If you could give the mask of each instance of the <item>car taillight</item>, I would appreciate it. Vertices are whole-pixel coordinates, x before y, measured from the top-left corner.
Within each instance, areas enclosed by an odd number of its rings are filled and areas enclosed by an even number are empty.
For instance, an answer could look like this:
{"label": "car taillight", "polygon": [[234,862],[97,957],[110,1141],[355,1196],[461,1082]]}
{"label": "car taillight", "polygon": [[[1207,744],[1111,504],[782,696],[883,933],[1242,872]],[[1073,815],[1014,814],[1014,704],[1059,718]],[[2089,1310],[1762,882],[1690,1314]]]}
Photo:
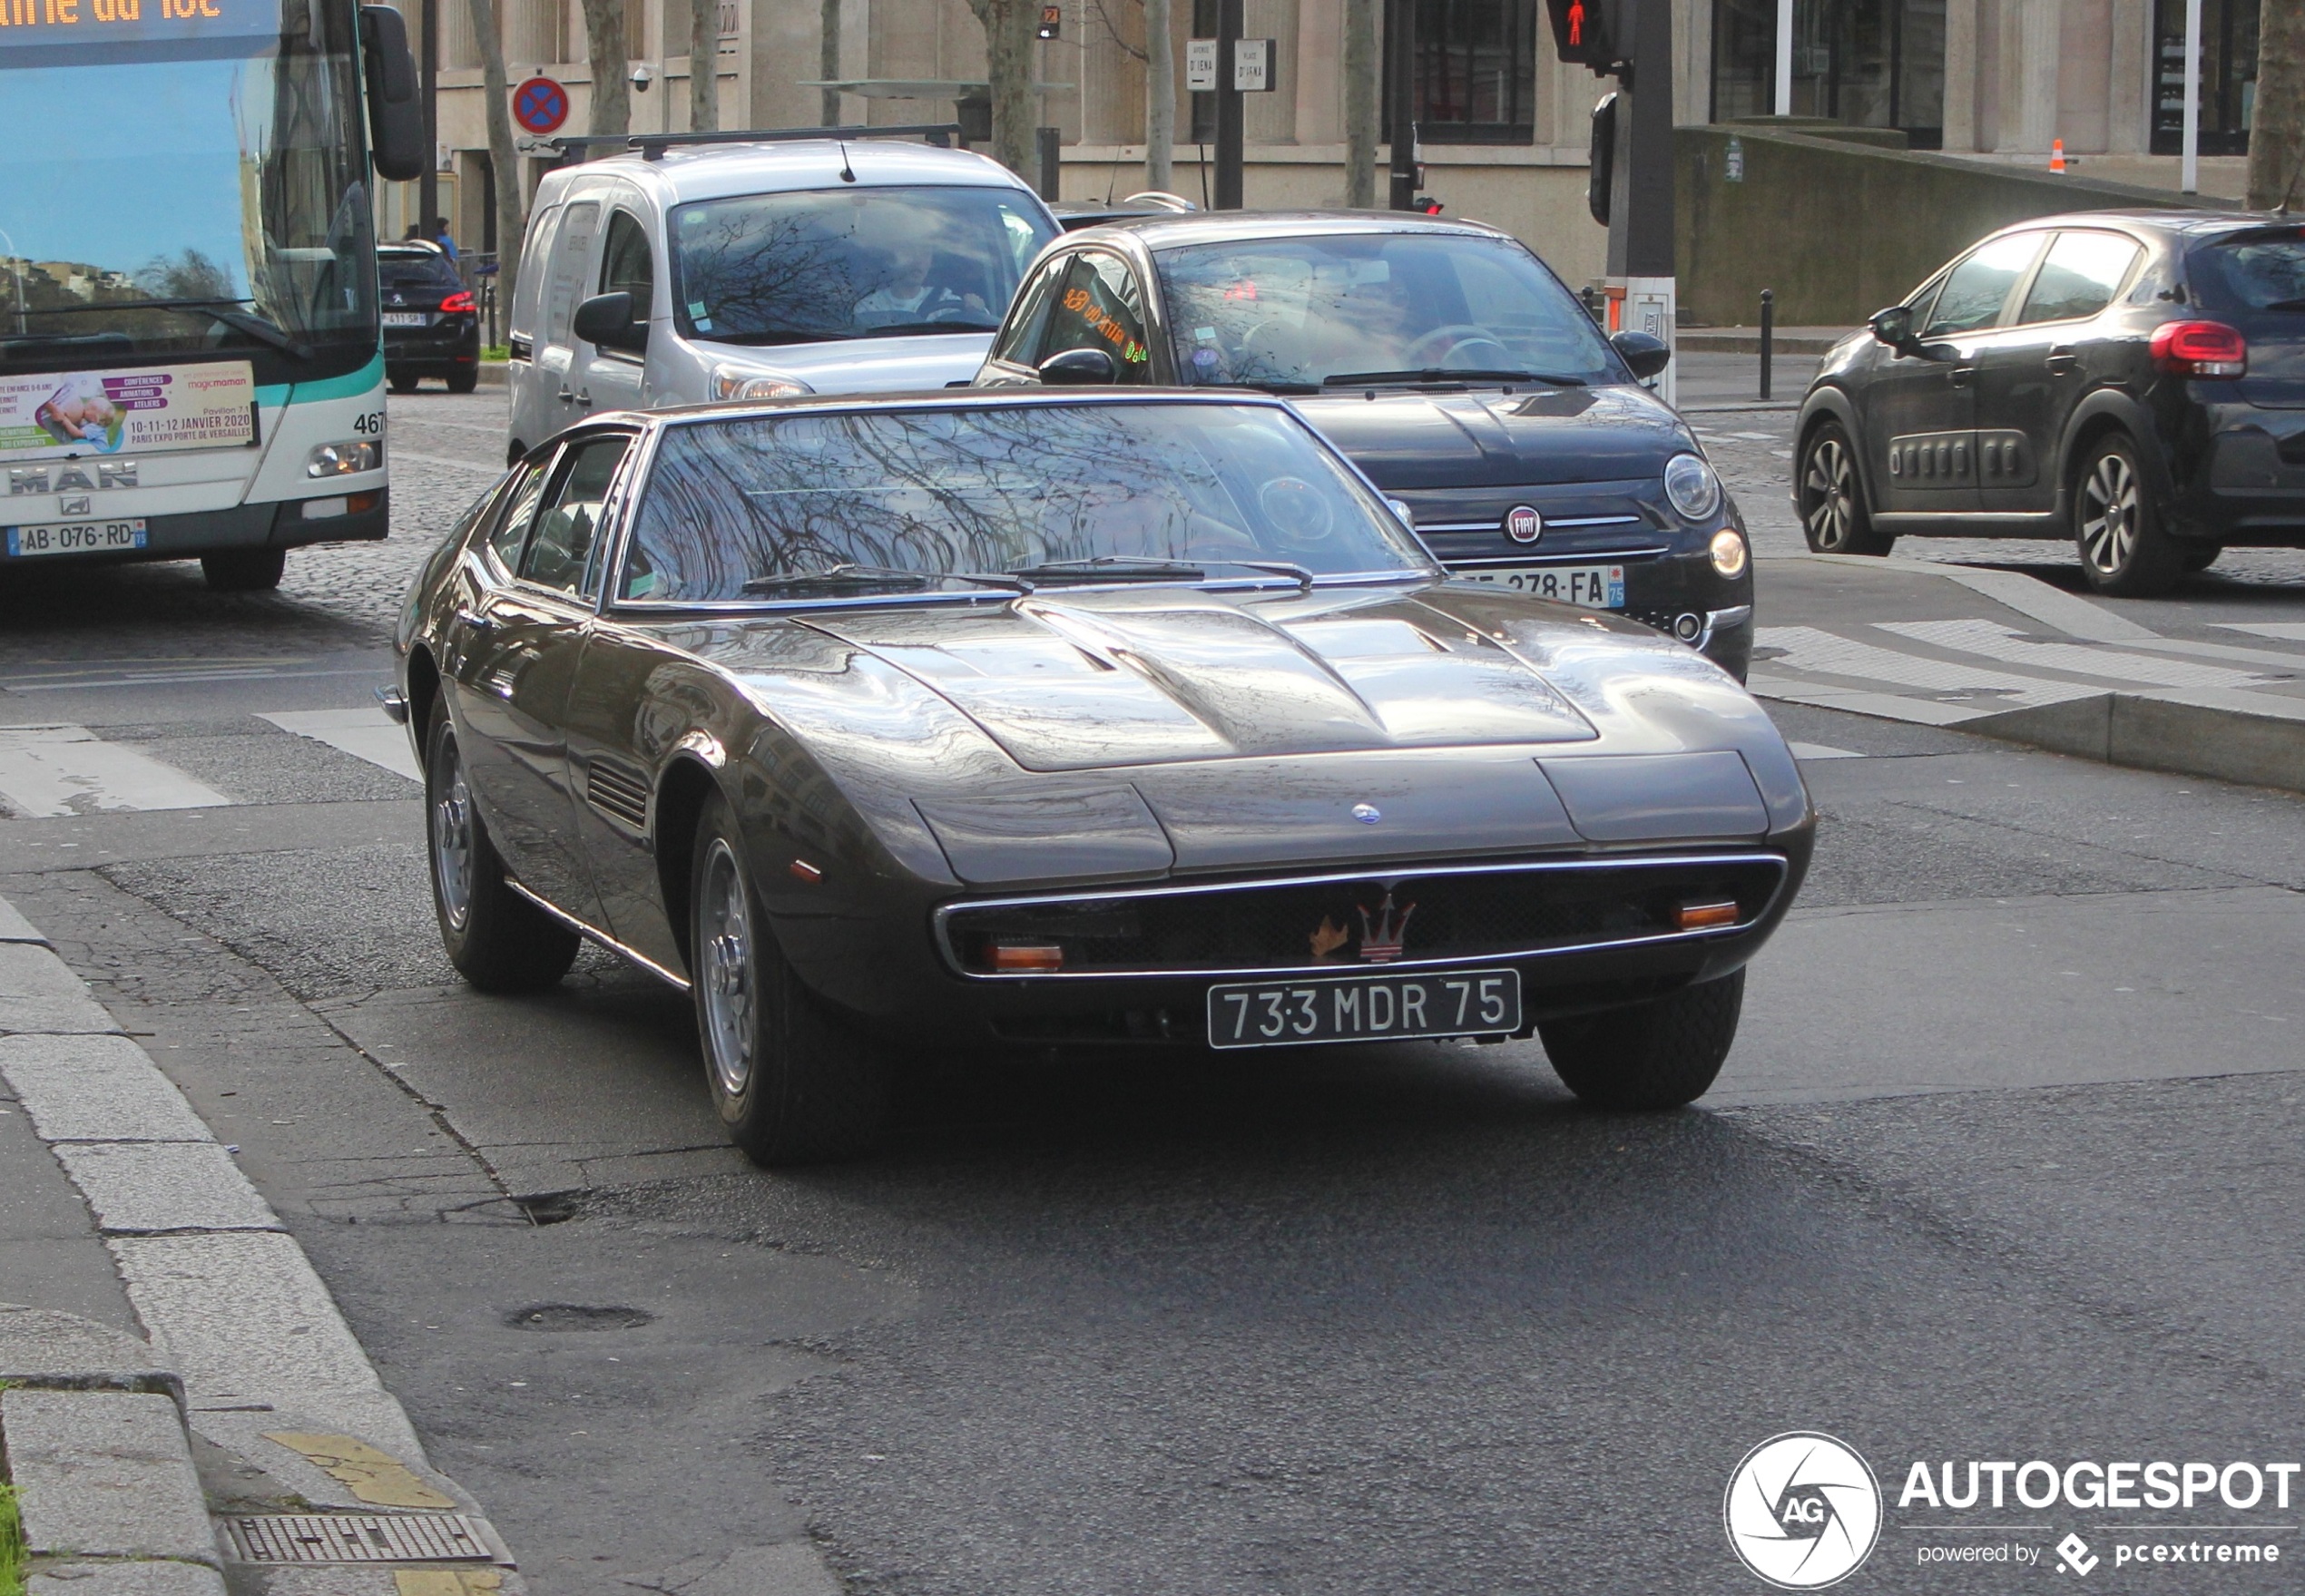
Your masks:
{"label": "car taillight", "polygon": [[2188,377],[2238,377],[2247,373],[2247,342],[2238,330],[2216,322],[2190,320],[2165,323],[2153,332],[2149,348],[2156,371]]}
{"label": "car taillight", "polygon": [[461,291],[448,296],[442,300],[439,308],[443,313],[471,312],[476,309],[475,295],[468,291]]}

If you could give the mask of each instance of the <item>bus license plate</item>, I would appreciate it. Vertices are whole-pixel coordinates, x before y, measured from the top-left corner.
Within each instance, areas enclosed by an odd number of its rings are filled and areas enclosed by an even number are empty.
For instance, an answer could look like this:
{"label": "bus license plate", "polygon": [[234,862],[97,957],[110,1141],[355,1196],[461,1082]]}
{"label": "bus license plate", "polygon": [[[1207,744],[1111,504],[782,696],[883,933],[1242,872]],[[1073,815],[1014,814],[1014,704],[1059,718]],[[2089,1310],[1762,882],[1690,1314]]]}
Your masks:
{"label": "bus license plate", "polygon": [[1215,985],[1207,993],[1209,1036],[1212,1048],[1226,1049],[1511,1033],[1522,1029],[1520,981],[1516,970],[1497,969],[1418,975],[1378,974]]}
{"label": "bus license plate", "polygon": [[6,554],[10,558],[141,549],[147,544],[147,523],[142,518],[12,526],[5,528]]}
{"label": "bus license plate", "polygon": [[1453,573],[1460,579],[1502,585],[1541,598],[1591,608],[1621,609],[1624,604],[1624,567],[1619,564],[1596,566],[1496,567],[1461,569]]}

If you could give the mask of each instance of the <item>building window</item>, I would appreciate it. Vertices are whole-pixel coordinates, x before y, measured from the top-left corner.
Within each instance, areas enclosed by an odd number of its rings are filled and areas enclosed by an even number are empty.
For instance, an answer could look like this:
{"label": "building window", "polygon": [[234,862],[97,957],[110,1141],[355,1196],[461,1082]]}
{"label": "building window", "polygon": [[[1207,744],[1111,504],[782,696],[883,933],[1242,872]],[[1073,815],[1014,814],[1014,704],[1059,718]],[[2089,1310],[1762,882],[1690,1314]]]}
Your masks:
{"label": "building window", "polygon": [[[1915,148],[1935,149],[1942,146],[1946,0],[1795,0],[1792,113],[1830,118],[1851,125],[1901,129]],[[1774,114],[1776,0],[1713,0],[1712,120]]]}
{"label": "building window", "polygon": [[[1414,0],[1416,27],[1415,113],[1419,140],[1426,144],[1533,143],[1535,136],[1535,49],[1541,24],[1538,0]],[[1388,96],[1384,138],[1390,140]],[[1394,5],[1413,0],[1388,0],[1388,12]],[[1389,16],[1383,37],[1391,37]]]}
{"label": "building window", "polygon": [[[2254,106],[2260,9],[2258,0],[2203,0],[2198,152],[2210,155],[2246,155]],[[2157,83],[2151,145],[2153,154],[2182,154],[2185,0],[2158,0],[2156,22]]]}

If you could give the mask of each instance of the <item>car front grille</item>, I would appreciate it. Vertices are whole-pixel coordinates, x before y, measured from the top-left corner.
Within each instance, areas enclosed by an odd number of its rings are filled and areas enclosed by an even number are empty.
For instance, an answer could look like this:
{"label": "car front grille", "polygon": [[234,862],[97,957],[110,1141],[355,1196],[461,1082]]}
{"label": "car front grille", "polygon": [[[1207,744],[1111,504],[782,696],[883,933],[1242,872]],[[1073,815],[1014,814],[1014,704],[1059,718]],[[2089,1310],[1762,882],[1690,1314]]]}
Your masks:
{"label": "car front grille", "polygon": [[[945,955],[961,974],[990,980],[1225,974],[1437,964],[1572,951],[1742,929],[1763,915],[1783,882],[1786,863],[1778,855],[1743,854],[1562,861],[1322,876],[952,904],[937,911],[937,925]],[[1682,931],[1679,914],[1686,905],[1734,903],[1734,922],[1702,932]]]}

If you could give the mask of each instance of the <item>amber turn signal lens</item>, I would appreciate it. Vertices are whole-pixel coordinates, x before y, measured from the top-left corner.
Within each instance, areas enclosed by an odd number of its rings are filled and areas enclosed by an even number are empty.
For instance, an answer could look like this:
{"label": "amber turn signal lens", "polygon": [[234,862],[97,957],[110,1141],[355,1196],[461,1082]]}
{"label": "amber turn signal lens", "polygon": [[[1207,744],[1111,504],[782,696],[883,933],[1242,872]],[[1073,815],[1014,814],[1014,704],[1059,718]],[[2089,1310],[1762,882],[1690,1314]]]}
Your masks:
{"label": "amber turn signal lens", "polygon": [[1731,901],[1702,904],[1684,904],[1678,908],[1678,926],[1682,931],[1717,928],[1733,925],[1739,918],[1740,909],[1738,903]]}
{"label": "amber turn signal lens", "polygon": [[1046,973],[1060,970],[1063,964],[1063,949],[1060,945],[996,944],[992,949],[993,967],[996,973]]}

